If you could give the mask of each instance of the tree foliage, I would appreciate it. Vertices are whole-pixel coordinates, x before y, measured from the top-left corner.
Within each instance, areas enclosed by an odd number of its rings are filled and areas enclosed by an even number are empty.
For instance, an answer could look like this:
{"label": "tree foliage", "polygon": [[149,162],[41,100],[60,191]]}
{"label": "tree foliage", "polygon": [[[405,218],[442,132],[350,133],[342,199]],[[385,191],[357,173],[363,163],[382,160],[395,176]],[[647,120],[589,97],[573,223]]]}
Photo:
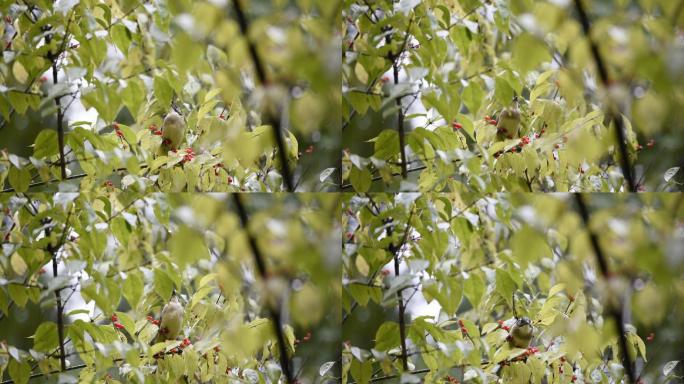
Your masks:
{"label": "tree foliage", "polygon": [[[684,15],[680,1],[569,1],[496,0],[345,1],[344,11],[346,32],[343,44],[343,105],[344,189],[359,191],[476,191],[485,193],[501,191],[641,191],[679,190],[682,118],[684,69],[681,39]],[[504,124],[509,107],[519,110],[520,124]]]}
{"label": "tree foliage", "polygon": [[[111,188],[139,191],[265,191],[330,189],[339,146],[336,129],[339,123],[339,45],[335,30],[339,4],[334,1],[189,1],[40,1],[1,2],[0,9],[3,58],[0,62],[0,140],[9,148],[0,155],[0,186],[22,192],[32,189],[61,190]],[[163,147],[162,121],[173,105],[182,113],[187,127],[183,143],[175,150]]]}
{"label": "tree foliage", "polygon": [[[256,196],[238,195],[195,195],[111,193],[102,195],[62,193],[22,195],[5,194],[0,196],[2,247],[0,268],[0,377],[26,384],[30,375],[59,375],[60,382],[178,382],[277,383],[282,376],[305,383],[325,382],[336,370],[330,368],[339,348],[340,238],[338,197],[329,194]],[[179,339],[156,343],[161,308],[175,291],[179,295],[185,314]]]}
{"label": "tree foliage", "polygon": [[[346,232],[343,251],[343,356],[343,383],[365,383],[386,380],[407,383],[488,383],[559,383],[682,382],[674,368],[681,357],[678,346],[684,336],[681,328],[682,304],[683,241],[681,230],[684,208],[681,195],[665,194],[625,195],[550,195],[508,194],[476,197],[456,194],[411,194],[348,195],[343,203],[343,227]],[[515,348],[507,341],[516,317],[529,317],[535,329],[529,348]]]}

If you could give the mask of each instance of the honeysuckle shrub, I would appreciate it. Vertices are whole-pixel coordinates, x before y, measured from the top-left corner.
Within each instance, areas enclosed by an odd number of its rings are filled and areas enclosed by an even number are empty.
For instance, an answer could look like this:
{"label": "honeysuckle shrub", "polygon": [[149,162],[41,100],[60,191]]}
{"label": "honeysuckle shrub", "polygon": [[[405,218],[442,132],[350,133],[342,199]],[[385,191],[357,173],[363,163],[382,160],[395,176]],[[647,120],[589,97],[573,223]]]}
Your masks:
{"label": "honeysuckle shrub", "polygon": [[[343,189],[350,191],[476,191],[485,193],[501,191],[650,191],[681,190],[682,140],[684,65],[684,14],[677,0],[636,1],[429,0],[360,2],[348,0],[344,2],[343,77]],[[515,106],[520,112],[520,127],[511,129],[500,125],[505,109]],[[583,5],[595,54],[581,24],[577,3]],[[624,176],[620,159],[625,158],[634,183],[631,189]],[[623,155],[616,136],[616,121],[624,126]],[[599,62],[607,77],[600,76]]]}
{"label": "honeysuckle shrub", "polygon": [[[246,232],[238,215],[232,195],[101,193],[0,194],[2,249],[0,264],[0,378],[24,384],[32,374],[63,382],[168,382],[273,383],[284,382],[281,351],[285,351],[292,376],[302,383],[326,383],[340,369],[336,363],[340,344],[340,257],[339,198],[331,194],[247,194],[240,197],[248,218]],[[184,309],[184,320],[178,339],[156,343],[161,309],[175,291]],[[282,348],[277,342],[274,321],[281,322],[284,341]],[[248,237],[254,240],[265,270],[261,272]]]}
{"label": "honeysuckle shrub", "polygon": [[[681,327],[684,259],[684,206],[679,194],[590,194],[583,197],[590,221],[587,227],[579,213],[576,197],[569,194],[500,194],[477,196],[453,194],[378,194],[346,195],[343,204],[344,245],[343,250],[343,383],[365,383],[383,380],[408,383],[562,383],[681,382],[679,345],[684,337]],[[535,328],[529,348],[514,348],[507,340],[516,318],[528,317]],[[634,380],[628,381],[621,340],[625,341]],[[621,317],[625,333],[619,338],[617,317]],[[589,230],[597,240],[600,258],[590,239]],[[598,260],[605,261],[605,273]]]}
{"label": "honeysuckle shrub", "polygon": [[[90,190],[108,188],[138,191],[276,191],[287,190],[314,191],[335,189],[339,156],[340,44],[337,1],[270,2],[266,1],[91,1],[52,1],[2,2],[0,29],[2,57],[0,61],[0,143],[0,187],[20,191]],[[163,117],[175,106],[186,122],[185,139],[179,147],[172,152],[162,146]],[[292,189],[283,181],[281,152],[289,168]],[[239,27],[236,3],[240,6],[246,22],[246,33]],[[273,129],[276,125],[282,132],[282,149],[274,139]],[[257,59],[250,54],[250,44],[254,49]]]}

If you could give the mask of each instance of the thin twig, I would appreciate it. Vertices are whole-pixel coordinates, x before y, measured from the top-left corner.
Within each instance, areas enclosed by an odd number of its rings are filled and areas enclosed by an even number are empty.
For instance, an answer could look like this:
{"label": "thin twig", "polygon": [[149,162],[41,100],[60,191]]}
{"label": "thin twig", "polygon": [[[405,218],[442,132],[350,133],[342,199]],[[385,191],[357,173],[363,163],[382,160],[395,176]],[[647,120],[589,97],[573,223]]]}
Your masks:
{"label": "thin twig", "polygon": [[[403,179],[406,179],[408,175],[407,168],[407,163],[404,121],[404,112],[401,100],[403,96],[396,96],[395,103],[398,109],[397,116],[397,129],[399,137],[399,141],[401,162],[401,174]],[[399,58],[404,54],[410,33],[410,29],[413,23],[413,18],[411,18],[407,27],[402,45],[396,54],[391,51],[388,54],[388,60],[392,62],[393,75],[393,79],[395,87],[399,85],[399,71],[400,67]],[[386,35],[386,45],[391,45],[391,35]]]}
{"label": "thin twig", "polygon": [[[401,349],[402,366],[404,371],[409,371],[406,341],[405,304],[403,300],[403,289],[399,289],[397,292],[397,296],[399,303],[399,325]],[[394,244],[390,244],[389,250],[394,256],[394,268],[395,276],[399,277],[400,269],[399,252],[401,251],[408,237],[408,233],[410,232],[411,225],[411,221],[414,211],[412,208],[407,221],[407,226],[400,247],[395,248]],[[392,231],[392,226],[386,228],[387,237],[391,239]]]}
{"label": "thin twig", "polygon": [[[269,278],[265,263],[264,258],[256,242],[256,240],[249,230],[249,222],[246,210],[241,200],[241,194],[232,194],[234,204],[242,227],[247,237],[248,243],[252,253],[257,270],[262,280],[267,281]],[[282,316],[280,308],[276,305],[268,305],[269,312],[272,320],[280,354],[280,363],[282,371],[287,383],[294,384],[294,378],[292,374],[285,338],[282,328]]]}

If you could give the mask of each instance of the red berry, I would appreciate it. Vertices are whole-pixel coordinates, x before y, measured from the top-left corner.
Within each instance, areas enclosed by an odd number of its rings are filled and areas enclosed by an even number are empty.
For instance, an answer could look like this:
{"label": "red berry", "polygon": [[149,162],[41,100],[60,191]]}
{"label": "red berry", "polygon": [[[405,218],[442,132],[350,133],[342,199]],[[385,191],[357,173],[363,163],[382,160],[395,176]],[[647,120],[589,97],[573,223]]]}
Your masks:
{"label": "red berry", "polygon": [[225,118],[223,114],[220,114],[218,117],[219,119],[224,120]]}
{"label": "red berry", "polygon": [[488,122],[490,125],[494,125],[494,126],[498,124],[497,120],[491,119],[492,120],[488,120]]}
{"label": "red berry", "polygon": [[655,140],[654,139],[650,139],[647,143],[647,147],[650,149],[651,147],[652,149],[655,143]]}
{"label": "red berry", "polygon": [[571,381],[574,382],[577,380],[577,379],[576,375],[573,375]]}
{"label": "red berry", "polygon": [[215,346],[214,349],[215,352],[220,352],[221,348],[220,350],[220,346]]}
{"label": "red berry", "polygon": [[112,314],[111,317],[111,321],[113,322],[117,322],[118,320],[118,316],[116,314]]}
{"label": "red berry", "polygon": [[149,315],[146,317],[149,322],[153,322],[154,320],[155,319],[151,316]]}
{"label": "red berry", "polygon": [[502,326],[504,322],[502,321],[504,320],[498,320],[497,323],[501,326]]}
{"label": "red berry", "polygon": [[154,124],[150,124],[148,128],[149,130],[153,131],[157,130],[157,126]]}
{"label": "red berry", "polygon": [[152,320],[152,323],[155,325],[159,326],[160,322],[161,321],[154,319],[156,320]]}
{"label": "red berry", "polygon": [[306,148],[305,153],[310,154],[314,151],[314,146],[312,145],[310,145]]}
{"label": "red berry", "polygon": [[506,330],[504,331],[509,331],[510,329],[510,327],[508,326],[504,326],[506,325],[502,326],[502,329]]}
{"label": "red berry", "polygon": [[460,123],[454,122],[453,125],[453,127],[455,130],[462,129],[462,125]]}
{"label": "red berry", "polygon": [[[162,135],[162,131],[160,130],[154,130],[153,133],[155,135],[161,136]],[[165,144],[169,144],[170,142],[170,140],[166,139],[163,141]]]}
{"label": "red berry", "polygon": [[462,320],[460,319],[459,318],[458,323],[462,328],[464,324]]}
{"label": "red berry", "polygon": [[115,121],[112,125],[115,130],[118,130],[119,128],[119,124],[116,122]]}
{"label": "red berry", "polygon": [[115,132],[117,137],[121,138],[125,137],[124,136],[123,132],[118,129]]}
{"label": "red berry", "polygon": [[113,324],[115,328],[119,329],[123,329],[124,327],[123,325],[117,322],[114,322]]}
{"label": "red berry", "polygon": [[303,338],[302,340],[305,341],[309,341],[311,338],[311,332],[309,331],[307,331],[307,333]]}
{"label": "red berry", "polygon": [[230,184],[234,183],[233,182],[233,178],[230,176],[227,177],[227,182]]}
{"label": "red berry", "polygon": [[650,342],[652,342],[654,339],[654,333],[650,333],[647,337],[647,341]]}
{"label": "red berry", "polygon": [[492,118],[488,115],[487,115],[483,118],[487,121],[490,121],[491,119]]}

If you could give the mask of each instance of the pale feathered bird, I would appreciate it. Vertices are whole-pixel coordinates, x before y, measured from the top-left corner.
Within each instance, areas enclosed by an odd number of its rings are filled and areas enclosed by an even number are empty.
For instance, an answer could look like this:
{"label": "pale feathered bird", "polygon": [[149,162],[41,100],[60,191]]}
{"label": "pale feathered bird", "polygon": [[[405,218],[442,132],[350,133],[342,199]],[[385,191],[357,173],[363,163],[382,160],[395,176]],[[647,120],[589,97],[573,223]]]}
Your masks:
{"label": "pale feathered bird", "polygon": [[502,140],[515,138],[519,136],[520,120],[521,122],[520,112],[517,107],[512,107],[508,108],[505,108],[500,114],[498,118],[497,131],[497,139],[501,141]]}
{"label": "pale feathered bird", "polygon": [[509,342],[512,347],[521,348],[527,348],[529,345],[533,335],[534,329],[529,319],[525,317],[517,319],[515,324],[512,327],[510,331],[510,338]]}
{"label": "pale feathered bird", "polygon": [[172,109],[164,119],[162,129],[163,146],[167,151],[170,150],[177,149],[183,141],[185,137],[185,131],[186,125],[182,116]]}
{"label": "pale feathered bird", "polygon": [[174,295],[168,303],[163,308],[161,314],[161,319],[156,342],[162,342],[168,340],[175,340],[178,336],[182,327],[184,310],[178,299],[178,297]]}

